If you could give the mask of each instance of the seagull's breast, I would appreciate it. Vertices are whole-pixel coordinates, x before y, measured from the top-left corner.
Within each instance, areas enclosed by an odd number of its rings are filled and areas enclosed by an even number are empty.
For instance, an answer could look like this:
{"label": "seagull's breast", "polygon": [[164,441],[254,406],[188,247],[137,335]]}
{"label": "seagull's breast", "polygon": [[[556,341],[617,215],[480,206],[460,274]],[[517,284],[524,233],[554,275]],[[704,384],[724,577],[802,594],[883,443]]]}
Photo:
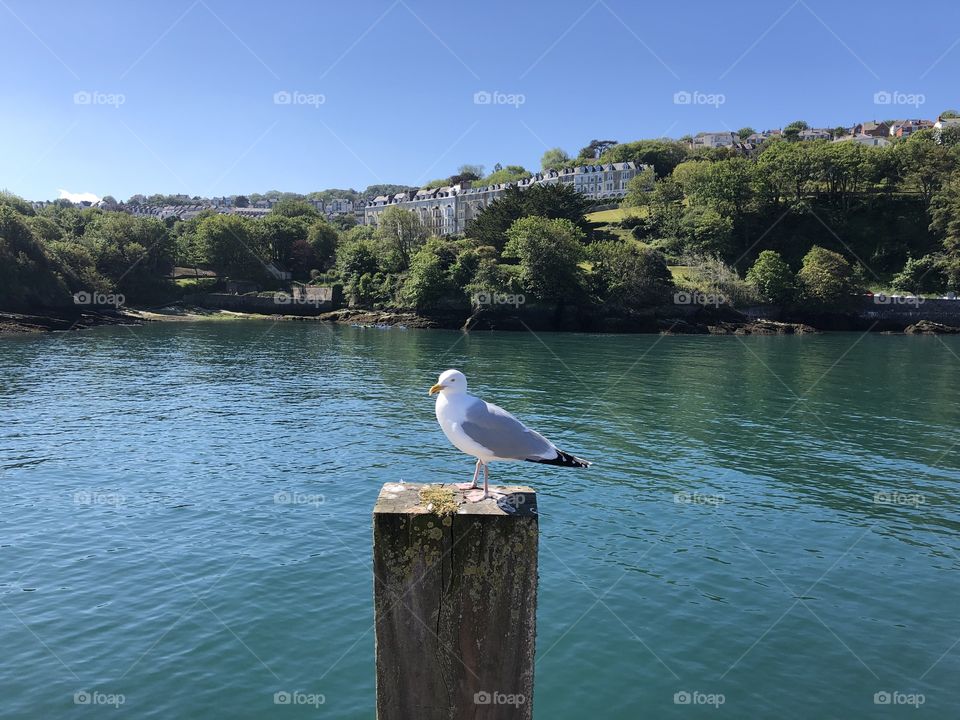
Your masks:
{"label": "seagull's breast", "polygon": [[462,428],[465,417],[467,405],[472,398],[467,395],[455,395],[450,398],[445,397],[444,393],[438,393],[435,409],[437,420],[448,440],[457,448],[466,454],[476,457],[485,462],[492,460],[496,456],[490,449],[486,448],[469,438]]}

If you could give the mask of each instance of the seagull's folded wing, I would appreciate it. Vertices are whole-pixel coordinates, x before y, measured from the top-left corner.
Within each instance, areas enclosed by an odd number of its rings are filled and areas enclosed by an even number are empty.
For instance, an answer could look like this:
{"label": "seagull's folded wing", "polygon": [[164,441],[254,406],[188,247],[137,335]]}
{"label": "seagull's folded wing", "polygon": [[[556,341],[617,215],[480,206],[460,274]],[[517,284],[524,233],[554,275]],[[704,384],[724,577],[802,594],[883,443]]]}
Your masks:
{"label": "seagull's folded wing", "polygon": [[558,452],[555,446],[540,434],[528,428],[509,413],[497,406],[475,398],[467,408],[464,419],[461,425],[463,432],[472,440],[487,449],[499,459],[528,460],[548,459],[556,457]]}

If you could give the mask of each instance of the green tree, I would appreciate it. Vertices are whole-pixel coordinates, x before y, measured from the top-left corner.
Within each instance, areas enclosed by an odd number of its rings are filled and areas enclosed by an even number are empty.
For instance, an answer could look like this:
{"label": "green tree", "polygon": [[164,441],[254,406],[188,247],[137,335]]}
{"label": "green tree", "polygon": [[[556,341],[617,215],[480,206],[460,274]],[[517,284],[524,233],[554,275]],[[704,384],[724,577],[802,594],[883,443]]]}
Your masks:
{"label": "green tree", "polygon": [[541,158],[541,166],[543,170],[559,170],[571,165],[571,158],[562,148],[556,147],[545,151]]}
{"label": "green tree", "polygon": [[304,200],[296,199],[283,199],[273,205],[270,215],[282,216],[289,218],[301,217],[314,218],[319,217],[319,212],[310,204]]}
{"label": "green tree", "polygon": [[450,271],[456,260],[456,249],[449,240],[433,237],[417,250],[412,259],[408,276],[403,288],[403,299],[420,312],[433,310],[443,299],[458,295],[463,291],[454,281]]}
{"label": "green tree", "polygon": [[309,226],[306,240],[315,255],[318,269],[324,270],[330,267],[335,260],[337,247],[340,240],[339,233],[330,223],[323,219],[318,219]]}
{"label": "green tree", "polygon": [[800,287],[805,298],[817,304],[835,304],[845,302],[855,290],[853,269],[844,257],[840,254],[815,245],[803,258],[802,266],[797,275]]}
{"label": "green tree", "polygon": [[392,204],[381,214],[377,227],[377,237],[387,259],[387,264],[390,269],[401,272],[409,268],[411,257],[425,241],[428,233],[415,213]]}
{"label": "green tree", "polygon": [[631,161],[641,165],[652,165],[658,178],[669,176],[677,165],[686,160],[690,155],[690,150],[686,143],[668,140],[640,140],[638,141],[614,145],[606,150],[601,159],[602,163],[625,162]]}
{"label": "green tree", "polygon": [[466,235],[475,240],[477,245],[494,247],[501,251],[506,241],[506,231],[518,219],[533,215],[551,218],[563,218],[571,221],[585,234],[590,232],[591,228],[585,217],[592,205],[591,201],[568,185],[562,184],[538,184],[524,190],[514,187],[509,188],[475,217],[466,229]]}
{"label": "green tree", "polygon": [[747,282],[753,286],[763,301],[781,304],[788,302],[792,299],[795,287],[795,276],[789,266],[783,259],[778,252],[771,250],[763,250],[746,275]]}
{"label": "green tree", "polygon": [[522,166],[516,165],[509,165],[496,171],[482,179],[478,184],[486,186],[508,183],[513,183],[531,177],[532,173]]}
{"label": "green tree", "polygon": [[508,240],[504,250],[504,258],[517,259],[520,270],[520,278],[525,291],[544,302],[562,302],[579,299],[584,289],[584,277],[579,265],[584,256],[584,232],[568,219],[555,219],[538,216],[528,216],[515,221],[506,232]]}
{"label": "green tree", "polygon": [[945,265],[942,258],[929,254],[918,258],[909,258],[902,271],[893,278],[892,285],[895,290],[915,293],[938,293],[944,291],[947,287],[948,278]]}
{"label": "green tree", "polygon": [[755,129],[749,126],[741,127],[737,132],[738,137],[742,140],[744,140],[751,135],[755,133]]}
{"label": "green tree", "polygon": [[250,220],[234,215],[219,214],[204,219],[197,227],[197,237],[204,254],[209,260],[211,267],[219,275],[245,279],[260,279],[265,277],[265,266],[269,259],[267,248],[264,246],[262,234],[258,231]]}
{"label": "green tree", "polygon": [[666,303],[674,289],[672,276],[661,254],[651,249],[641,249],[630,243],[619,241],[601,241],[589,245],[589,253],[592,264],[591,280],[594,291],[601,301],[630,311]]}
{"label": "green tree", "polygon": [[651,193],[655,186],[656,178],[655,173],[651,167],[636,175],[628,181],[626,194],[620,206],[624,208],[639,207],[645,207],[649,202]]}

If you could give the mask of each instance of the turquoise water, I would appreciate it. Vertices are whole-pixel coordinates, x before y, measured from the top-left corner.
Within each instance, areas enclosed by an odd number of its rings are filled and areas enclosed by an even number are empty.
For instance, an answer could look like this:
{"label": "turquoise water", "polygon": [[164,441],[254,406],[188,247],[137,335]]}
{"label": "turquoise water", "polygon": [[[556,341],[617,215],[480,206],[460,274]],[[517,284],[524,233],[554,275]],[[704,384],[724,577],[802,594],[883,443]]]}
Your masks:
{"label": "turquoise water", "polygon": [[[535,711],[537,718],[781,718],[956,717],[960,708],[959,538],[960,340],[949,338],[837,334],[808,337],[680,337],[377,330],[294,323],[244,322],[121,327],[0,341],[0,717],[373,718],[374,695],[370,511],[382,482],[468,480],[473,462],[446,444],[425,391],[447,366],[465,370],[474,392],[500,403],[569,451],[597,462],[582,472],[526,464],[493,466],[493,480],[531,483],[540,490],[541,538]],[[315,705],[275,706],[274,693],[295,691]],[[898,704],[876,705],[873,695],[885,692]]]}

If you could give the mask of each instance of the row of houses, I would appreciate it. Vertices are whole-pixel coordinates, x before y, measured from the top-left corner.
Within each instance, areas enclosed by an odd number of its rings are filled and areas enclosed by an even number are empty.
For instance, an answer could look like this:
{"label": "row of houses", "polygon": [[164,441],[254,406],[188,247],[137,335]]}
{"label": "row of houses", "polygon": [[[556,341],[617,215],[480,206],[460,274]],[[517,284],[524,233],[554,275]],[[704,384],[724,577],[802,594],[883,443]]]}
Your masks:
{"label": "row of houses", "polygon": [[[891,121],[866,121],[845,129],[811,128],[800,130],[796,138],[801,141],[823,140],[837,142],[854,142],[871,146],[884,146],[889,144],[891,138],[901,138],[908,137],[918,131],[928,129],[938,135],[943,129],[951,127],[960,127],[960,118],[950,118],[938,117],[936,121],[924,119],[907,119]],[[728,147],[748,152],[756,149],[770,140],[783,137],[783,130],[776,129],[754,133],[742,139],[736,132],[700,132],[690,140],[690,145],[694,148],[719,148]]]}
{"label": "row of houses", "polygon": [[[136,216],[153,217],[163,220],[172,217],[179,220],[188,220],[207,210],[212,210],[217,213],[230,214],[251,218],[262,218],[270,214],[280,199],[263,199],[252,203],[247,207],[234,207],[232,199],[225,197],[218,197],[205,204],[175,205],[121,204],[113,208]],[[363,222],[364,202],[354,202],[345,198],[340,198],[329,201],[317,200],[305,200],[305,202],[330,219],[340,215],[354,215],[359,222]]]}
{"label": "row of houses", "polygon": [[394,206],[413,211],[425,228],[434,234],[451,235],[464,232],[471,221],[486,207],[511,187],[526,190],[535,185],[550,184],[564,184],[592,199],[614,201],[626,196],[629,181],[650,167],[632,162],[623,162],[600,165],[586,165],[539,173],[517,182],[475,187],[469,182],[432,189],[423,188],[418,191],[379,196],[365,204],[364,223],[374,227],[378,226],[382,215],[387,208]]}

